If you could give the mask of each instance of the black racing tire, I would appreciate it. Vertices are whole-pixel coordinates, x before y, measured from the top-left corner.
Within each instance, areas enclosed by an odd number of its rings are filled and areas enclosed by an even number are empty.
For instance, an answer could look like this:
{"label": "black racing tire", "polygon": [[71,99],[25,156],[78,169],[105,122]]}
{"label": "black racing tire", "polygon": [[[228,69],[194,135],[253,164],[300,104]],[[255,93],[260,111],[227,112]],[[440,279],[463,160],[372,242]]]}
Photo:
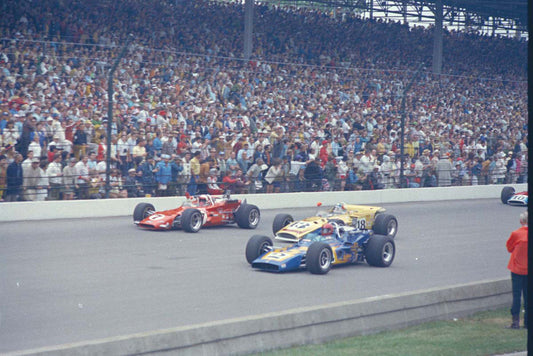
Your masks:
{"label": "black racing tire", "polygon": [[268,236],[260,235],[253,235],[248,241],[246,247],[245,254],[247,262],[250,264],[257,258],[270,250],[273,244],[272,240]]}
{"label": "black racing tire", "polygon": [[385,235],[393,238],[396,236],[398,229],[398,224],[397,220],[393,215],[389,214],[381,214],[383,213],[375,215],[375,219],[372,230],[373,228],[374,233],[381,235]]}
{"label": "black racing tire", "polygon": [[138,203],[135,208],[133,214],[133,218],[134,222],[139,222],[143,220],[147,217],[155,213],[155,209],[153,205],[149,203]]}
{"label": "black racing tire", "polygon": [[508,200],[515,194],[515,190],[513,187],[507,186],[503,188],[501,192],[501,200],[503,204],[508,204]]}
{"label": "black racing tire", "polygon": [[282,214],[277,214],[274,219],[272,226],[272,230],[274,235],[280,230],[294,221],[293,217],[289,214],[281,213]]}
{"label": "black racing tire", "polygon": [[184,231],[188,232],[195,233],[199,231],[203,224],[203,218],[201,212],[197,209],[191,208],[183,211],[181,218],[181,226]]}
{"label": "black racing tire", "polygon": [[387,236],[379,235],[373,235],[368,242],[366,246],[365,253],[365,257],[368,264],[372,266],[379,267],[389,267],[392,263],[394,259],[396,250],[394,241],[391,237]]}
{"label": "black racing tire", "polygon": [[315,242],[309,246],[306,256],[306,266],[308,271],[313,274],[327,274],[331,268],[333,260],[333,256],[331,248],[327,243],[321,242]]}
{"label": "black racing tire", "polygon": [[255,229],[258,225],[260,221],[260,212],[258,207],[254,205],[250,204],[242,204],[239,208],[235,213],[235,219],[237,224],[240,228],[249,229]]}

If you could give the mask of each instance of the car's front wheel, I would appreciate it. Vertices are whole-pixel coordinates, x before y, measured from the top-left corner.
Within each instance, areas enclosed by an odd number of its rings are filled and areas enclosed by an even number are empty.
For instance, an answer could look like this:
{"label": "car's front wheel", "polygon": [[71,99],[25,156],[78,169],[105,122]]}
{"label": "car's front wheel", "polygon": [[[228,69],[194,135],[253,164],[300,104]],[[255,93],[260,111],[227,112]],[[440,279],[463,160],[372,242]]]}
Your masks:
{"label": "car's front wheel", "polygon": [[277,214],[274,219],[272,226],[273,235],[274,234],[275,234],[284,227],[288,225],[294,221],[293,217],[289,214],[281,213],[283,214]]}
{"label": "car's front wheel", "polygon": [[272,240],[269,237],[261,235],[253,235],[249,240],[246,246],[245,253],[246,259],[249,264],[252,264],[253,261],[260,256],[270,251],[273,244]]}
{"label": "car's front wheel", "polygon": [[309,246],[306,256],[306,265],[309,272],[313,274],[324,274],[328,273],[331,267],[333,259],[332,251],[330,246],[326,243],[320,242],[315,242]]}
{"label": "car's front wheel", "polygon": [[140,203],[136,205],[136,206],[133,213],[133,218],[134,222],[139,222],[143,220],[147,217],[155,213],[155,209],[153,205],[149,203]]}
{"label": "car's front wheel", "polygon": [[395,245],[394,241],[391,237],[379,235],[373,235],[368,242],[366,248],[365,253],[365,257],[368,264],[372,266],[381,267],[389,267],[392,263],[394,259],[395,255]]}
{"label": "car's front wheel", "polygon": [[515,194],[515,190],[513,187],[507,186],[503,188],[501,192],[501,200],[503,204],[507,204],[509,199]]}
{"label": "car's front wheel", "polygon": [[184,231],[194,233],[198,232],[203,224],[203,218],[201,212],[197,209],[191,208],[183,211],[181,218],[181,226]]}
{"label": "car's front wheel", "polygon": [[389,236],[389,237],[393,238],[397,235],[398,225],[397,219],[393,215],[389,214],[376,214],[374,224],[372,229],[376,234]]}
{"label": "car's front wheel", "polygon": [[257,206],[249,204],[242,204],[239,208],[235,213],[235,219],[237,224],[240,228],[251,229],[255,229],[258,225],[260,221],[260,212]]}

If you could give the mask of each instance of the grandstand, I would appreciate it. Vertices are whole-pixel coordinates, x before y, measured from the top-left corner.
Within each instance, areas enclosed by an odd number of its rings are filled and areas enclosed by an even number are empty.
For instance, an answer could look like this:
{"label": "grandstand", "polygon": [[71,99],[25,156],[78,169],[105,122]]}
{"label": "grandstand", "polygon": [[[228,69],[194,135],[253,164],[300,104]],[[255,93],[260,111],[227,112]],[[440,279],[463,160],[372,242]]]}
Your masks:
{"label": "grandstand", "polygon": [[[261,144],[266,165],[273,166],[274,158],[303,163],[318,155],[327,184],[318,189],[354,189],[355,184],[341,184],[351,175],[363,182],[368,174],[356,161],[356,152],[370,150],[373,166],[380,166],[379,178],[387,181],[387,188],[397,187],[399,118],[403,113],[400,104],[403,92],[420,63],[431,64],[434,44],[433,30],[421,27],[411,28],[400,22],[367,19],[355,14],[339,17],[318,9],[279,8],[259,3],[254,9],[254,45],[249,60],[242,59],[245,27],[244,6],[233,3],[174,1],[162,2],[126,1],[68,1],[61,3],[49,0],[38,2],[4,1],[0,23],[0,104],[3,154],[13,161],[14,149],[24,151],[34,135],[43,133],[42,151],[46,154],[52,141],[65,150],[66,158],[84,145],[87,152],[100,149],[102,128],[108,115],[108,71],[129,34],[133,34],[133,43],[121,61],[115,76],[112,134],[113,165],[122,170],[123,178],[131,168],[140,174],[140,163],[149,155],[161,158],[160,141],[169,142],[173,162],[184,169],[187,151],[199,149],[206,160],[211,150],[223,152],[225,163],[241,139],[254,148]],[[447,153],[454,166],[450,174],[462,174],[455,184],[480,184],[523,180],[527,175],[527,103],[526,99],[527,43],[513,38],[449,31],[443,31],[442,71],[437,75],[425,68],[407,98],[406,149],[410,163],[417,165],[426,149],[431,153],[431,161],[413,170],[413,181],[422,179],[425,167],[435,168],[442,152]],[[300,189],[299,174],[286,169],[279,190],[286,191]],[[147,155],[135,161],[132,152],[141,139],[147,141]],[[7,142],[5,136],[8,121],[13,123],[19,135],[15,142]],[[81,125],[91,136],[86,144],[72,142]],[[123,132],[127,141],[127,161],[122,162],[118,150]],[[505,166],[504,179],[496,178],[495,166],[502,153]],[[478,173],[478,163],[486,165],[484,173]],[[187,185],[187,174],[181,174],[182,184]],[[383,169],[387,159],[393,163],[391,168]],[[249,169],[253,161],[241,166]]]}

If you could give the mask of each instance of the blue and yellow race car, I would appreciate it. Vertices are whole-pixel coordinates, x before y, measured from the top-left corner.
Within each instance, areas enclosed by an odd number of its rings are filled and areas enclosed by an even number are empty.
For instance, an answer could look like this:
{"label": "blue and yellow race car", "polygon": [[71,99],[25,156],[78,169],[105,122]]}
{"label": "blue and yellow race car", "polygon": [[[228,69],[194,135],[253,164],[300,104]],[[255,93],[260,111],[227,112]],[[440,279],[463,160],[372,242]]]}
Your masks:
{"label": "blue and yellow race car", "polygon": [[321,228],[306,235],[299,241],[289,246],[276,248],[273,245],[272,239],[267,236],[255,235],[250,238],[246,246],[246,258],[253,268],[273,272],[282,272],[306,269],[313,274],[327,274],[333,265],[360,263],[365,261],[370,265],[380,267],[389,267],[393,262],[396,250],[393,238],[382,235],[375,235],[371,230],[363,230],[348,226],[342,226],[335,223],[325,223]]}

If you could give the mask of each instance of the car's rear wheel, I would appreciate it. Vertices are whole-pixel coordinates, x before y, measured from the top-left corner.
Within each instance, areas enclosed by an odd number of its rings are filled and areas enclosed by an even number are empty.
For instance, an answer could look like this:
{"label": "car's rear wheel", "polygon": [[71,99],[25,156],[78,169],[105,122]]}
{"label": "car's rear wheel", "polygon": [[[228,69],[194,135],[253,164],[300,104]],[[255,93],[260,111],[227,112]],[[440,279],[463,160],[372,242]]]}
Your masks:
{"label": "car's rear wheel", "polygon": [[393,215],[389,214],[376,214],[374,224],[372,229],[376,234],[389,236],[389,237],[393,238],[397,235],[398,225],[397,219]]}
{"label": "car's rear wheel", "polygon": [[273,233],[275,234],[284,227],[288,225],[294,221],[293,217],[289,214],[281,213],[283,214],[277,214],[274,219],[272,226]]}
{"label": "car's rear wheel", "polygon": [[241,228],[251,229],[255,229],[258,225],[260,221],[260,212],[257,206],[249,204],[242,204],[239,208],[235,213],[235,218],[237,225]]}
{"label": "car's rear wheel", "polygon": [[394,241],[391,237],[379,235],[373,235],[368,242],[365,251],[365,257],[369,265],[379,267],[389,267],[392,263],[394,259],[395,255],[395,245]]}
{"label": "car's rear wheel", "polygon": [[322,242],[315,242],[309,246],[306,256],[306,266],[309,272],[313,274],[324,274],[328,273],[331,267],[333,258],[331,247],[327,244]]}
{"label": "car's rear wheel", "polygon": [[203,224],[203,218],[201,212],[197,209],[191,208],[183,211],[181,218],[181,226],[184,231],[194,233],[198,232]]}
{"label": "car's rear wheel", "polygon": [[139,222],[143,220],[147,217],[155,213],[155,209],[153,205],[149,203],[141,203],[137,204],[134,210],[133,217],[134,222]]}
{"label": "car's rear wheel", "polygon": [[246,260],[250,264],[257,258],[265,253],[270,251],[273,244],[272,240],[268,237],[263,235],[253,235],[248,241],[245,252]]}
{"label": "car's rear wheel", "polygon": [[515,190],[513,187],[507,186],[503,188],[501,192],[501,200],[503,204],[507,204],[509,199],[515,194]]}

